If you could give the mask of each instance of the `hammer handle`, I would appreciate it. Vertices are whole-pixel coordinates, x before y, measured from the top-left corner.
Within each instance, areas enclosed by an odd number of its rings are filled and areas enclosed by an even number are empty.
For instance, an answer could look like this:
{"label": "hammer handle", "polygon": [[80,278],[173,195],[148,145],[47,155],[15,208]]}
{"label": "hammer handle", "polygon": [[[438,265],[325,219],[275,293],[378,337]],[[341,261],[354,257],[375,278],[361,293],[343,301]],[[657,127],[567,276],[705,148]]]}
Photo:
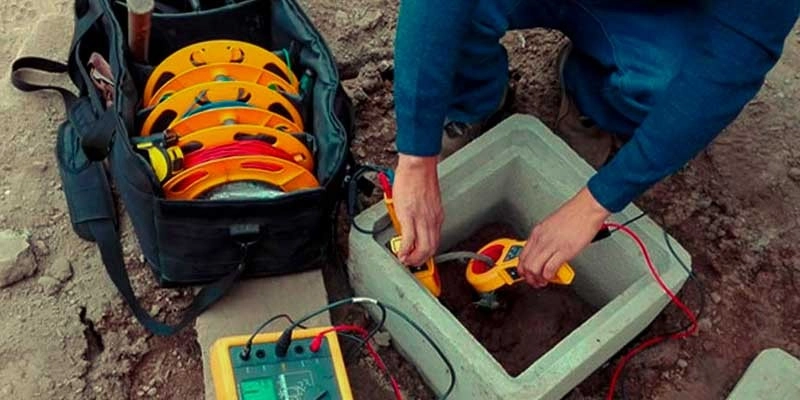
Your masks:
{"label": "hammer handle", "polygon": [[142,63],[147,63],[148,59],[149,48],[151,28],[151,19],[155,1],[153,0],[127,0],[128,14],[128,44],[135,61]]}

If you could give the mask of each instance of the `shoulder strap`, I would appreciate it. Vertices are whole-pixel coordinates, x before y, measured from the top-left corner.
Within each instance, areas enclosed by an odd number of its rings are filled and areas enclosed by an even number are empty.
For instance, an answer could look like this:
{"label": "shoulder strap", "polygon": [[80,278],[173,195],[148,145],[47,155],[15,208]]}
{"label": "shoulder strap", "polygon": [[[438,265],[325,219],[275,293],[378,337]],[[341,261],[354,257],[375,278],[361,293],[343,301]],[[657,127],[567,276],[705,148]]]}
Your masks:
{"label": "shoulder strap", "polygon": [[[148,331],[160,336],[169,336],[181,330],[226,293],[238,279],[244,270],[247,259],[247,252],[250,242],[242,242],[242,258],[240,264],[235,269],[219,280],[203,288],[197,295],[178,323],[174,325],[165,324],[152,317],[140,304],[133,290],[125,264],[114,215],[112,200],[102,201],[111,195],[101,164],[91,161],[91,157],[79,168],[67,164],[68,159],[73,162],[75,148],[68,145],[75,138],[69,135],[77,134],[82,142],[91,137],[75,132],[67,132],[65,124],[59,130],[57,154],[62,176],[62,181],[74,226],[79,227],[78,232],[82,238],[96,242],[107,273],[136,318]],[[16,60],[12,66],[11,83],[21,91],[54,90],[61,94],[68,112],[70,119],[80,119],[87,114],[80,111],[86,107],[72,92],[58,86],[34,84],[21,76],[23,68],[52,73],[67,73],[68,66],[56,61],[35,57],[24,57]],[[252,228],[232,232],[232,237],[246,236],[254,233]],[[93,121],[73,121],[70,126],[85,125]],[[101,117],[99,123],[106,124]]]}
{"label": "shoulder strap", "polygon": [[21,57],[13,62],[11,69],[11,82],[13,86],[22,91],[29,92],[41,90],[55,90],[61,95],[64,101],[66,109],[69,109],[76,99],[75,94],[64,88],[51,85],[40,85],[32,83],[22,76],[22,70],[28,69],[51,73],[64,73],[68,72],[68,67],[66,64],[52,60],[38,57]]}
{"label": "shoulder strap", "polygon": [[91,221],[89,227],[98,245],[104,265],[109,276],[136,318],[147,330],[158,336],[169,336],[179,331],[191,322],[210,306],[223,297],[240,277],[245,268],[248,244],[242,244],[242,261],[232,272],[215,282],[204,287],[196,296],[177,324],[173,325],[164,324],[151,316],[148,311],[144,310],[137,299],[131,285],[128,273],[126,269],[121,245],[116,230],[112,221],[107,219]]}
{"label": "shoulder strap", "polygon": [[43,90],[55,90],[62,96],[69,119],[79,118],[72,123],[78,131],[81,141],[81,146],[89,160],[96,161],[103,160],[108,154],[112,136],[116,126],[118,118],[113,108],[99,111],[95,105],[99,100],[96,94],[90,91],[88,96],[83,96],[91,101],[85,102],[79,101],[75,94],[61,87],[50,85],[41,85],[33,83],[23,76],[24,70],[39,71],[49,73],[64,73],[69,71],[68,65],[48,59],[36,57],[23,57],[14,61],[12,65],[11,82],[17,89],[27,92]]}

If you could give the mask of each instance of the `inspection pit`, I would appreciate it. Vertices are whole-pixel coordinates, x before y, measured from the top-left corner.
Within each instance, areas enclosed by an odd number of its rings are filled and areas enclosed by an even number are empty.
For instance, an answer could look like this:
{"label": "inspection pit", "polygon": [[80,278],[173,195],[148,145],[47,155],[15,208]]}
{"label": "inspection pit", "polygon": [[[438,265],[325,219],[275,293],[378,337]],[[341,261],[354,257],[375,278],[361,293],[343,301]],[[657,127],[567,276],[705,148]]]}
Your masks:
{"label": "inspection pit", "polygon": [[[395,233],[390,228],[376,235],[368,235],[352,229],[348,265],[351,283],[357,295],[372,297],[400,308],[422,326],[440,346],[456,369],[456,385],[451,399],[560,399],[636,336],[661,312],[669,300],[649,273],[640,252],[631,239],[620,233],[591,245],[571,262],[576,274],[571,290],[597,310],[594,314],[516,376],[511,376],[444,305],[427,291],[397,260],[385,246]],[[449,249],[486,223],[503,222],[513,226],[524,239],[530,229],[583,187],[595,171],[535,117],[515,114],[441,163],[439,167],[440,184],[446,217],[440,249]],[[446,389],[450,379],[446,366],[428,346],[422,337],[400,319],[390,317],[385,324],[396,348],[417,367],[433,389],[440,394]],[[681,288],[688,275],[669,251],[662,229],[646,216],[631,226],[645,243],[665,283],[675,292]],[[378,203],[359,214],[356,223],[365,228],[380,228],[390,223],[385,205]],[[640,210],[632,205],[609,219],[622,222],[640,214]],[[690,255],[669,236],[673,248],[686,265],[691,265]]]}

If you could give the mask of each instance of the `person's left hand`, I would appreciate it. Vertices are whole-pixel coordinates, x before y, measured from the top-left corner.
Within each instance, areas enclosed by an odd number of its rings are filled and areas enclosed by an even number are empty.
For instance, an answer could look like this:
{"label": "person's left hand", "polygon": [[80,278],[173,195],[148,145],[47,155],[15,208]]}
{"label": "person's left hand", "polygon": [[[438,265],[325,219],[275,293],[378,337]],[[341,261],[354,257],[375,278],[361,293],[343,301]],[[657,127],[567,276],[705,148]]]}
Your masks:
{"label": "person's left hand", "polygon": [[535,227],[534,227],[521,255],[519,268],[521,276],[533,287],[542,288],[552,279],[560,266],[580,253],[585,247],[589,245],[611,213],[598,203],[586,187]]}

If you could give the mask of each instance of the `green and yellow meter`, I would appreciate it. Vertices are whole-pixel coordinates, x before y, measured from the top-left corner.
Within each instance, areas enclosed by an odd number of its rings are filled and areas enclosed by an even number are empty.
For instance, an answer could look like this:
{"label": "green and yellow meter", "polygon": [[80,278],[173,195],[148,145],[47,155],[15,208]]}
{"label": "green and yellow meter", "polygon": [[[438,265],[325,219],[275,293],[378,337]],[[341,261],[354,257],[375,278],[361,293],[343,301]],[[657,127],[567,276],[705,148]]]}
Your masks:
{"label": "green and yellow meter", "polygon": [[[275,348],[281,332],[256,334],[249,352],[244,352],[250,335],[220,338],[213,344],[210,355],[210,365],[217,400],[353,400],[352,394],[336,332],[327,332],[330,328],[299,329],[293,332],[291,346],[284,357],[277,357]],[[314,352],[310,346],[314,338],[322,334],[324,338],[318,350]]]}

